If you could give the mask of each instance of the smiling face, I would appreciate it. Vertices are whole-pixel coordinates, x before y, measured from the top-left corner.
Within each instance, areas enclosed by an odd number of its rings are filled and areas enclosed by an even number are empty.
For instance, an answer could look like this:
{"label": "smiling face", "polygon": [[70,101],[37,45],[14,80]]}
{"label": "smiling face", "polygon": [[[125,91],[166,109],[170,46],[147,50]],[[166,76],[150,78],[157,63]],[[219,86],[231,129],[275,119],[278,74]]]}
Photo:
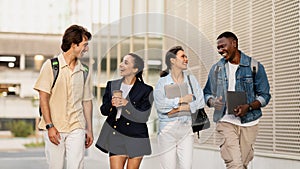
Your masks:
{"label": "smiling face", "polygon": [[131,76],[135,76],[136,72],[137,74],[138,68],[134,68],[134,62],[135,64],[134,58],[130,55],[125,55],[123,59],[119,66],[120,70],[120,74],[122,77]]}
{"label": "smiling face", "polygon": [[82,43],[81,41],[78,45],[73,43],[72,45],[73,51],[73,55],[77,58],[79,59],[83,57],[86,52],[87,52],[89,48],[88,47],[88,39],[85,37],[83,37]]}
{"label": "smiling face", "polygon": [[223,37],[217,40],[217,45],[218,53],[224,57],[226,61],[230,61],[231,62],[234,58],[236,54],[237,50],[237,43],[235,39]]}
{"label": "smiling face", "polygon": [[184,52],[185,51],[179,50],[176,54],[176,58],[171,58],[172,68],[172,69],[176,68],[177,69],[185,70],[187,69],[188,59]]}

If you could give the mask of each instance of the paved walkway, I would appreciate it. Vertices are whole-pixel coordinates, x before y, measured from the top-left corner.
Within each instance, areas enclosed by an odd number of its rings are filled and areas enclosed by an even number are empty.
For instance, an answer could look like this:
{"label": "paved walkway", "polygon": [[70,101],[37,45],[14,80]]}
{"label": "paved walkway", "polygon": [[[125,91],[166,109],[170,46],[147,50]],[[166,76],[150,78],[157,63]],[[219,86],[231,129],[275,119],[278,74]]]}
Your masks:
{"label": "paved walkway", "polygon": [[[21,168],[32,169],[47,169],[47,164],[43,148],[26,148],[24,144],[38,141],[43,138],[35,139],[37,138],[6,138],[0,137],[0,168],[3,169]],[[201,164],[201,168],[214,169],[224,169],[225,167],[223,161],[220,156],[219,151],[206,149],[194,148],[193,165],[193,169],[198,169]],[[248,168],[261,169],[296,169],[300,168],[300,161],[298,160],[274,158],[270,158],[262,156],[255,156],[254,160],[249,164]],[[108,155],[103,153],[97,149],[93,144],[86,152],[85,161],[85,169],[109,169],[109,162]],[[145,156],[142,162],[140,169],[159,169],[159,159],[157,145],[156,140],[154,137],[151,141],[152,151],[152,156]]]}
{"label": "paved walkway", "polygon": [[[39,151],[38,154],[42,154],[42,156],[28,157],[22,157],[22,155],[15,157],[0,157],[1,169],[21,168],[40,169],[47,169],[46,159],[43,152],[43,148],[39,148],[38,150],[32,150],[29,148],[27,148],[23,145],[25,144],[42,141],[42,138],[36,139],[38,138],[0,138],[0,154],[6,154],[10,152],[20,152],[21,155],[29,151]],[[109,169],[109,162],[108,155],[99,151],[93,144],[87,151],[85,158],[85,169]],[[143,169],[148,169],[159,168],[157,163],[158,157],[154,155],[153,156],[145,156],[140,168]],[[152,145],[153,153],[154,154],[156,150],[155,145]]]}
{"label": "paved walkway", "polygon": [[15,151],[22,151],[26,150],[26,146],[25,148],[24,144],[28,144],[31,143],[36,142],[36,139],[34,138],[0,138],[0,152]]}

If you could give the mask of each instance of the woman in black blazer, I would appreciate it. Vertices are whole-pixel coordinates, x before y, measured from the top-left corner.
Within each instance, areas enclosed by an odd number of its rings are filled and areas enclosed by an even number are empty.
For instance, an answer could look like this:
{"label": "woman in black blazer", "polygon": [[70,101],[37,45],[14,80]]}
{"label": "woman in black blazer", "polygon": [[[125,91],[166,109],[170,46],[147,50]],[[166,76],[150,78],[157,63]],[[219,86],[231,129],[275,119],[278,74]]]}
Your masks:
{"label": "woman in black blazer", "polygon": [[[137,54],[130,53],[124,57],[120,65],[120,73],[123,78],[108,82],[106,88],[103,98],[103,103],[100,108],[102,114],[108,117],[102,127],[96,146],[98,148],[105,153],[109,153],[110,161],[110,167],[111,169],[124,167],[127,160],[127,168],[139,168],[139,167],[144,155],[151,155],[151,149],[147,126],[146,123],[150,114],[153,101],[153,88],[143,82],[142,74],[144,67],[144,62]],[[117,90],[122,90],[122,97],[114,96],[113,93]]]}

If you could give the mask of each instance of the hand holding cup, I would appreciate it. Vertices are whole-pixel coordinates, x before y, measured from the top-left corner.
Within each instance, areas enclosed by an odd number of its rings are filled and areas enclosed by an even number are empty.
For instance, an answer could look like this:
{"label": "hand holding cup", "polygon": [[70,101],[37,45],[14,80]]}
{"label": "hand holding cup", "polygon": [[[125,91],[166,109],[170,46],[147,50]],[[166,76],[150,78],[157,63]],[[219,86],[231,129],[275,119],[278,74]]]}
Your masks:
{"label": "hand holding cup", "polygon": [[122,90],[114,90],[113,92],[112,101],[112,105],[116,107],[118,107],[122,106],[122,92],[123,94]]}

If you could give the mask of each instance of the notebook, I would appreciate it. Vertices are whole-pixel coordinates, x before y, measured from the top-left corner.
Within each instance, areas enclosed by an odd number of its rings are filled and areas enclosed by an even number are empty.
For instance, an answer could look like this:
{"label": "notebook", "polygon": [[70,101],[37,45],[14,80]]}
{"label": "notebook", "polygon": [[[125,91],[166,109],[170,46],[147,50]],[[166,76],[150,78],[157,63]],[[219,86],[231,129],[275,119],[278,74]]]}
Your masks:
{"label": "notebook", "polygon": [[[172,99],[178,97],[182,97],[188,94],[188,84],[186,83],[182,83],[178,84],[174,84],[166,85],[164,86],[165,92],[167,98]],[[174,117],[185,116],[189,116],[192,114],[188,111],[180,111],[180,112],[173,114],[167,116],[170,117]]]}
{"label": "notebook", "polygon": [[228,114],[235,114],[234,111],[235,108],[239,105],[247,104],[247,99],[246,92],[242,91],[236,92],[238,91],[227,91],[227,102]]}

